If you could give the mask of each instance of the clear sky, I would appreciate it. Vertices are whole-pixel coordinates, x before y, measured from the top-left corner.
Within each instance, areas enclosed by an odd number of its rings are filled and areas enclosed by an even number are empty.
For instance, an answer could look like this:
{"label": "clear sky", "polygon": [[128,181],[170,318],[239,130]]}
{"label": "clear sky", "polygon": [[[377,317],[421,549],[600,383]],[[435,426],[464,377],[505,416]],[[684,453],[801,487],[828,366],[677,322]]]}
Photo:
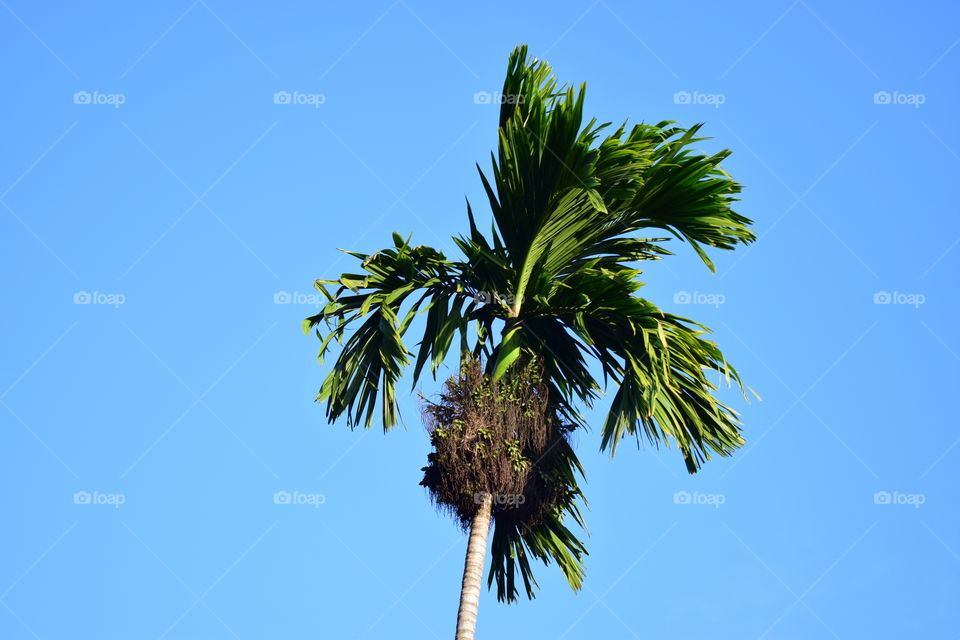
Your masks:
{"label": "clear sky", "polygon": [[317,311],[311,283],[354,267],[336,248],[370,252],[389,244],[391,230],[455,254],[449,236],[465,229],[465,194],[487,220],[475,167],[494,147],[497,110],[483,99],[500,88],[508,53],[519,42],[553,64],[561,81],[589,83],[585,111],[603,120],[706,122],[704,149],[733,149],[726,169],[745,186],[740,211],[756,220],[759,243],[721,256],[713,276],[687,251],[647,269],[645,294],[665,308],[704,322],[763,402],[730,399],[743,414],[747,446],[735,458],[712,461],[698,476],[687,476],[677,451],[623,446],[613,462],[599,452],[596,428],[577,437],[590,503],[588,577],[582,593],[572,594],[554,567],[538,567],[539,598],[507,607],[484,592],[478,630],[480,638],[955,638],[960,620],[960,448],[956,408],[960,341],[957,319],[960,11],[953,2],[543,2],[232,3],[221,0],[142,3],[1,1],[0,6],[0,243],[3,263],[0,377],[0,509],[0,639],[449,638],[453,632],[465,539],[450,520],[434,511],[418,482],[429,446],[413,393],[403,397],[404,430],[363,432],[326,424],[322,407],[311,402],[323,375],[315,360],[317,340],[301,334],[300,319]]}

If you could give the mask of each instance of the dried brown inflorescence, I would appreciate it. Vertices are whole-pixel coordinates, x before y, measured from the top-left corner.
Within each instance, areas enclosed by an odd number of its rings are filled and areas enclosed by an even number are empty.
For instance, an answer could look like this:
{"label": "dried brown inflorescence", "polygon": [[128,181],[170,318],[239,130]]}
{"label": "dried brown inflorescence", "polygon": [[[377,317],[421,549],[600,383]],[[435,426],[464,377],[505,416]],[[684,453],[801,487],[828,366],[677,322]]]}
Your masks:
{"label": "dried brown inflorescence", "polygon": [[496,382],[487,377],[480,362],[471,360],[462,367],[459,375],[447,380],[437,402],[424,401],[423,412],[434,450],[429,456],[421,484],[428,489],[435,504],[453,515],[467,530],[484,494],[493,495],[493,516],[499,522],[509,520],[520,527],[538,524],[543,515],[569,497],[569,485],[559,475],[569,466],[556,464],[565,447],[570,427],[561,423],[551,405],[547,388],[535,362],[517,366]]}

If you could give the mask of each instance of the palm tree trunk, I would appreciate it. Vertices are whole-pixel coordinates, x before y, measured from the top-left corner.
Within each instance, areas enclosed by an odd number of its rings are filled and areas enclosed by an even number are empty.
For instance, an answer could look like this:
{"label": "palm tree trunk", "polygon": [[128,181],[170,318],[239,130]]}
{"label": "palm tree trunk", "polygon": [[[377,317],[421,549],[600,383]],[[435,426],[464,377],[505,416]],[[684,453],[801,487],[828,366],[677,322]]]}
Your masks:
{"label": "palm tree trunk", "polygon": [[456,640],[473,640],[476,626],[488,532],[490,526],[493,496],[485,492],[480,499],[480,505],[472,521],[465,561],[457,621]]}

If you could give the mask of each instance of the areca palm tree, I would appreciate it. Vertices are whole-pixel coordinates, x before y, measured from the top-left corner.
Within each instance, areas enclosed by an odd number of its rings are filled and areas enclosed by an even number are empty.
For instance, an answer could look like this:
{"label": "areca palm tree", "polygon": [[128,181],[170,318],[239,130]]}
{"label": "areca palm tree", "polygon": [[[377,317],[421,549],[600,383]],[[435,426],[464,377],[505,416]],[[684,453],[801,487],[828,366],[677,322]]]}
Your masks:
{"label": "areca palm tree", "polygon": [[[728,456],[743,444],[737,413],[715,397],[718,377],[744,389],[737,372],[707,337],[708,328],[662,310],[641,295],[639,262],[669,257],[671,241],[687,244],[712,271],[708,249],[730,250],[755,240],[750,220],[732,210],[741,188],[719,165],[730,153],[703,154],[694,150],[701,125],[685,128],[671,122],[613,126],[583,119],[585,86],[560,86],[545,62],[528,58],[526,45],[510,54],[500,110],[497,151],[488,174],[477,165],[492,217],[489,230],[482,230],[468,201],[468,232],[453,239],[462,255],[453,257],[394,233],[392,246],[370,254],[346,252],[360,261],[358,271],[316,283],[329,301],[321,313],[304,320],[305,331],[317,330],[321,359],[337,343],[342,345],[318,395],[331,422],[344,418],[349,426],[393,428],[398,419],[396,384],[410,365],[414,389],[428,363],[434,375],[449,357],[457,359],[457,370],[436,401],[425,404],[433,448],[423,482],[438,504],[451,510],[469,532],[456,638],[473,638],[489,528],[494,522],[488,585],[496,584],[498,600],[518,599],[520,581],[529,598],[536,589],[530,560],[555,561],[574,590],[582,585],[584,545],[566,523],[582,524],[578,480],[583,474],[567,435],[588,425],[583,415],[608,389],[612,394],[600,432],[600,448],[613,455],[623,438],[677,445],[690,474],[713,456]],[[522,505],[499,499],[506,487],[527,497]]]}

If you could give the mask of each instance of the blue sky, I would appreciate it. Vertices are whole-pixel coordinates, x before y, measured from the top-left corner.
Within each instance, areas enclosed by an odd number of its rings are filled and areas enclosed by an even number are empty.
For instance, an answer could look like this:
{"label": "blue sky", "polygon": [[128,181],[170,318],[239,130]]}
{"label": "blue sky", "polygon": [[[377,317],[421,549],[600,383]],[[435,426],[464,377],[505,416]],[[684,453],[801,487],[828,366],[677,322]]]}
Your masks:
{"label": "blue sky", "polygon": [[596,430],[577,437],[590,499],[588,578],[582,593],[572,594],[554,567],[539,568],[540,597],[508,607],[483,594],[478,637],[611,638],[954,638],[960,618],[959,423],[954,408],[960,347],[955,283],[960,257],[956,177],[960,168],[958,7],[946,2],[829,3],[818,0],[730,3],[492,2],[469,6],[418,1],[276,5],[208,0],[143,4],[1,1],[2,100],[0,135],[0,235],[4,268],[0,421],[3,528],[0,561],[0,638],[444,638],[452,634],[466,538],[432,508],[418,480],[429,445],[412,394],[403,399],[406,426],[387,435],[327,425],[313,397],[323,375],[299,320],[316,312],[311,282],[352,268],[337,247],[369,253],[389,243],[392,230],[455,254],[449,236],[464,230],[464,194],[483,210],[474,162],[486,163],[495,141],[496,109],[481,98],[499,89],[509,50],[520,42],[553,64],[562,82],[589,82],[586,111],[603,120],[705,122],[706,150],[733,149],[726,169],[745,186],[740,211],[754,219],[761,239],[748,249],[718,256],[713,276],[687,251],[646,270],[646,295],[666,308],[704,322],[763,402],[742,403],[746,449],[687,477],[677,451],[623,446],[613,462],[599,452]]}

